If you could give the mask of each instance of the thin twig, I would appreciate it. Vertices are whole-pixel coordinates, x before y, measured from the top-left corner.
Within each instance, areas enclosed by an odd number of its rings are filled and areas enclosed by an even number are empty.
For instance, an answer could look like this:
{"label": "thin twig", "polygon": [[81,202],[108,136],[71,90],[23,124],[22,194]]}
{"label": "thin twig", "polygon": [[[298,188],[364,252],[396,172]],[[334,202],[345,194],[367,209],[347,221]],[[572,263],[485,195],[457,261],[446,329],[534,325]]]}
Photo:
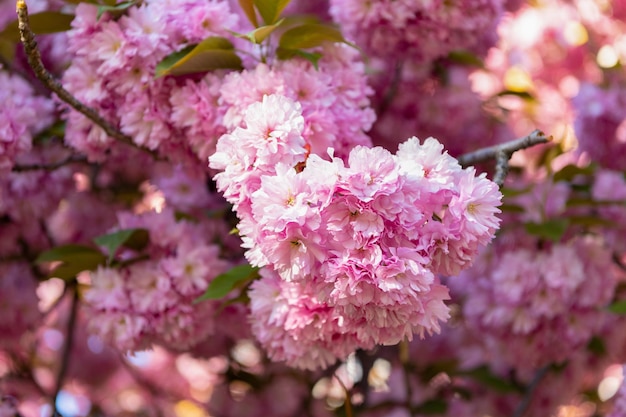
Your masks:
{"label": "thin twig", "polygon": [[553,137],[547,136],[539,130],[535,130],[527,136],[520,138],[501,144],[481,149],[462,155],[458,158],[459,162],[462,166],[469,166],[492,159],[496,159],[496,171],[494,175],[494,182],[501,186],[508,172],[508,162],[514,152],[540,144],[549,142]]}
{"label": "thin twig", "polygon": [[22,43],[30,66],[39,80],[48,88],[52,91],[63,101],[82,114],[104,130],[109,136],[119,141],[135,147],[154,155],[152,151],[139,146],[134,143],[131,137],[124,134],[101,116],[96,110],[82,103],[62,86],[62,84],[44,67],[34,34],[30,28],[28,10],[24,0],[17,0],[16,5],[16,10],[18,17],[18,26],[20,33]]}
{"label": "thin twig", "polygon": [[78,309],[79,297],[77,288],[73,288],[70,311],[66,329],[66,336],[60,360],[60,368],[56,378],[52,398],[52,407],[56,414],[57,413],[56,406],[57,398],[62,388],[64,380],[68,370],[71,351],[73,344]]}
{"label": "thin twig", "polygon": [[410,415],[415,415],[411,409],[411,403],[413,395],[412,385],[411,384],[410,361],[409,342],[407,338],[404,338],[398,345],[398,356],[400,361],[402,365],[403,375],[404,385],[405,383],[406,406],[407,410],[410,410]]}
{"label": "thin twig", "polygon": [[392,79],[388,89],[387,90],[380,105],[377,110],[377,117],[381,118],[384,113],[386,113],[398,92],[399,87],[402,76],[403,68],[403,64],[401,61],[396,63]]}
{"label": "thin twig", "polygon": [[350,390],[347,387],[339,377],[336,373],[333,373],[333,377],[337,380],[344,390],[346,397],[344,402],[345,410],[345,416],[348,417],[353,417],[352,403]]}
{"label": "thin twig", "polygon": [[613,253],[612,258],[614,262],[618,267],[620,269],[623,271],[626,271],[626,266],[622,261],[620,257],[617,253]]}
{"label": "thin twig", "polygon": [[550,365],[547,365],[537,371],[533,379],[527,387],[526,391],[522,400],[514,412],[512,417],[522,417],[525,413],[530,405],[533,396],[535,391],[540,383],[547,374],[550,369]]}

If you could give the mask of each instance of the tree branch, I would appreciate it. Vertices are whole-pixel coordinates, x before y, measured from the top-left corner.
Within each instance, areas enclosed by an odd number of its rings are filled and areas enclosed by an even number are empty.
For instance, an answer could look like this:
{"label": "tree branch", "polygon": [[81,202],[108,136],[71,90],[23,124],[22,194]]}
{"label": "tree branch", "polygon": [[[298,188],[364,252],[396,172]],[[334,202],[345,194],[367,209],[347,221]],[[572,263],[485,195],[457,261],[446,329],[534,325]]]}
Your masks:
{"label": "tree branch", "polygon": [[109,136],[119,141],[135,147],[154,155],[154,152],[139,146],[133,142],[132,138],[124,134],[105,119],[94,109],[82,103],[62,86],[62,84],[44,67],[34,34],[30,27],[28,11],[27,6],[24,0],[17,0],[16,5],[16,10],[18,17],[18,26],[22,43],[30,66],[33,70],[37,78],[48,88],[52,91],[63,101],[82,114],[104,130]]}
{"label": "tree branch", "polygon": [[59,415],[56,406],[57,398],[61,389],[68,369],[71,351],[73,344],[78,307],[79,297],[77,288],[73,288],[70,310],[70,313],[67,324],[66,335],[65,341],[61,355],[60,362],[60,368],[56,378],[52,398],[52,407],[56,414],[54,415]]}
{"label": "tree branch", "polygon": [[494,176],[494,182],[501,186],[508,172],[508,162],[514,152],[534,146],[539,144],[546,143],[552,140],[552,136],[546,136],[541,130],[536,130],[526,136],[501,144],[481,149],[462,155],[457,159],[462,166],[469,166],[492,159],[496,159],[496,170]]}
{"label": "tree branch", "polygon": [[537,371],[527,388],[523,398],[514,412],[513,417],[522,417],[525,413],[530,405],[533,395],[538,386],[543,379],[547,374],[550,369],[550,365],[547,365]]}

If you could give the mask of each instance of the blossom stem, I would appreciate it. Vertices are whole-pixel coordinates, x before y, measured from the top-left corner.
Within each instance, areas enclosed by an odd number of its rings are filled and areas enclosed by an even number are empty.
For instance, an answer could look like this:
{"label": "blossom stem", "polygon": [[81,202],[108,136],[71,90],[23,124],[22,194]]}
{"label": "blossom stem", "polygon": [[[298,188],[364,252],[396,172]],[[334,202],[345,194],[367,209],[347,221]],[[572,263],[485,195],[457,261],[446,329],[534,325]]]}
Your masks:
{"label": "blossom stem", "polygon": [[64,102],[82,114],[104,130],[109,136],[119,141],[138,148],[152,154],[154,153],[147,149],[137,146],[133,141],[131,137],[126,135],[106,120],[94,109],[81,102],[68,91],[61,84],[45,67],[42,61],[40,52],[37,45],[34,34],[31,30],[27,5],[24,0],[17,0],[16,5],[16,10],[18,17],[18,26],[22,43],[30,66],[38,79]]}
{"label": "blossom stem", "polygon": [[553,137],[547,136],[540,130],[536,130],[528,135],[505,143],[484,148],[462,155],[457,159],[462,166],[467,166],[492,159],[496,159],[496,170],[494,176],[494,182],[501,186],[508,172],[508,162],[514,152],[540,144],[549,142]]}

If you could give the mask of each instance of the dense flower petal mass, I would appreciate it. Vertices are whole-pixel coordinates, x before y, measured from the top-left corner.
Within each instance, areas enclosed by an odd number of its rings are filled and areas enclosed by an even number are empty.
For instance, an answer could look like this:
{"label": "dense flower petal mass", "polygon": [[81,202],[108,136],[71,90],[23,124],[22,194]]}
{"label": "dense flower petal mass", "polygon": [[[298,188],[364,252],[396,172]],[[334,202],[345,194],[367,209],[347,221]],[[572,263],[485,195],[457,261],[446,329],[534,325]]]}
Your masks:
{"label": "dense flower petal mass", "polygon": [[[382,148],[355,147],[344,161],[330,153],[324,157],[308,153],[301,132],[300,107],[284,97],[274,94],[248,106],[243,119],[246,129],[238,128],[218,140],[217,153],[210,158],[212,168],[225,170],[215,176],[219,189],[234,206],[241,221],[239,227],[251,264],[272,270],[260,280],[273,280],[278,292],[286,291],[298,301],[286,301],[283,307],[271,306],[269,300],[255,302],[256,297],[269,297],[264,285],[259,283],[251,293],[253,328],[272,358],[310,369],[317,362],[300,354],[284,352],[285,337],[298,341],[301,352],[318,352],[320,363],[329,363],[328,353],[341,358],[358,347],[370,348],[377,344],[395,344],[405,338],[439,331],[440,322],[448,320],[447,289],[438,282],[437,274],[456,274],[471,264],[479,249],[489,243],[499,225],[497,214],[501,196],[495,184],[471,169],[462,169],[456,160],[448,155],[438,141],[430,137],[422,144],[414,137],[401,144],[396,155]],[[292,314],[291,309],[308,304],[303,298],[312,296],[317,310],[325,311],[329,316],[313,324],[305,320],[294,333],[277,314]],[[334,336],[328,340],[319,327],[323,323],[332,323]],[[341,351],[337,351],[330,339],[341,340]],[[270,335],[282,338],[280,343]]]}

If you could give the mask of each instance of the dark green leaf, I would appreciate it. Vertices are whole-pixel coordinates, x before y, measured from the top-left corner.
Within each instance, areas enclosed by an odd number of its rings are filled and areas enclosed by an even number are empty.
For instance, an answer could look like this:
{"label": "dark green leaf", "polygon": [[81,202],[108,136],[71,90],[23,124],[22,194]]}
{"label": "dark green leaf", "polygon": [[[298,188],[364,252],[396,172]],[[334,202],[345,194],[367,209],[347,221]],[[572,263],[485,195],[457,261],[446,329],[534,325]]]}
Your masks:
{"label": "dark green leaf", "polygon": [[137,5],[137,0],[132,0],[134,1],[129,1],[113,5],[102,5],[98,7],[97,20],[99,20],[104,13],[108,13],[115,18],[119,17],[124,14],[127,9],[133,6]]}
{"label": "dark green leaf", "polygon": [[221,37],[209,37],[198,44],[189,46],[182,50],[169,55],[156,66],[156,78],[167,75],[181,75],[205,72],[217,69],[242,69],[242,63],[240,58],[234,51],[234,45],[228,40]]}
{"label": "dark green leaf", "polygon": [[0,38],[0,57],[2,58],[3,62],[12,63],[14,59],[15,55],[16,47],[16,42],[13,42],[7,39]]}
{"label": "dark green leaf", "polygon": [[501,97],[502,96],[506,96],[510,95],[519,97],[523,99],[528,100],[534,101],[535,97],[531,94],[530,93],[525,91],[520,91],[504,90],[500,92],[495,96]]}
{"label": "dark green leaf", "polygon": [[[71,28],[71,23],[74,18],[74,15],[50,11],[46,11],[29,15],[30,26],[32,31],[37,35],[54,33],[66,31]],[[0,33],[0,38],[13,42],[20,42],[20,34],[17,19],[7,25],[4,30]]]}
{"label": "dark green leaf", "polygon": [[448,55],[448,59],[453,62],[459,64],[469,66],[474,66],[482,68],[484,65],[483,61],[476,55],[469,51],[463,50],[457,50],[449,53]]}
{"label": "dark green leaf", "polygon": [[600,217],[594,216],[569,216],[568,219],[570,223],[587,227],[595,227],[593,226],[606,227],[611,226],[615,224],[615,222]]}
{"label": "dark green leaf", "polygon": [[254,4],[259,12],[265,23],[269,25],[276,23],[285,7],[290,3],[290,0],[254,0]]}
{"label": "dark green leaf", "polygon": [[528,233],[542,238],[547,239],[554,241],[559,241],[567,229],[569,225],[568,219],[553,219],[542,223],[526,223],[525,228]]}
{"label": "dark green leaf", "polygon": [[95,243],[106,248],[109,254],[108,262],[110,263],[113,259],[120,247],[124,246],[138,251],[144,248],[149,243],[149,232],[145,229],[136,228],[134,229],[126,229],[100,236],[94,239]]}
{"label": "dark green leaf", "polygon": [[41,253],[35,260],[36,263],[57,262],[62,262],[71,261],[76,255],[91,254],[97,254],[102,255],[100,251],[95,248],[89,246],[73,244],[69,244],[67,245],[59,246]]}
{"label": "dark green leaf", "polygon": [[305,49],[316,47],[328,42],[346,42],[343,36],[339,30],[333,26],[322,24],[304,24],[287,30],[280,38],[279,45],[281,48],[294,50]]}
{"label": "dark green leaf", "polygon": [[522,206],[514,204],[503,204],[498,208],[500,208],[502,212],[515,213],[523,213],[526,211],[525,210]]}
{"label": "dark green leaf", "polygon": [[224,273],[217,276],[209,285],[209,286],[203,295],[196,299],[194,302],[198,302],[209,299],[219,299],[225,296],[237,285],[243,282],[251,279],[255,277],[259,268],[246,264],[236,266]]}
{"label": "dark green leaf", "polygon": [[521,195],[526,194],[534,188],[530,186],[520,189],[516,189],[505,187],[501,187],[500,191],[503,195],[504,198],[511,197],[515,197]]}
{"label": "dark green leaf", "polygon": [[86,270],[94,270],[100,265],[104,264],[106,257],[98,250],[92,247],[81,245],[70,244],[53,248],[40,254],[36,260],[36,263],[59,262],[61,263],[50,272],[49,277],[57,277],[66,280],[72,279],[79,273]]}
{"label": "dark green leaf", "polygon": [[594,169],[593,166],[579,167],[573,164],[569,164],[564,167],[553,175],[553,182],[563,181],[567,181],[569,182],[573,180],[575,176],[580,175],[585,175],[585,176],[593,174]]}
{"label": "dark green leaf", "polygon": [[466,376],[479,382],[483,385],[502,393],[510,393],[519,391],[518,387],[508,381],[493,374],[487,366],[482,366],[472,370],[460,372],[459,375]]}
{"label": "dark green leaf", "polygon": [[255,28],[259,26],[258,23],[256,13],[254,6],[254,1],[252,0],[239,0],[239,4],[242,9],[248,18],[249,20]]}
{"label": "dark green leaf", "polygon": [[432,399],[424,402],[416,407],[412,410],[413,414],[442,414],[447,412],[448,406],[446,401],[442,399]]}
{"label": "dark green leaf", "polygon": [[96,270],[98,266],[105,264],[106,258],[104,255],[99,252],[93,253],[80,253],[73,256],[72,259],[62,263],[53,270],[49,275],[49,277],[56,277],[65,280],[70,280],[76,277],[77,274],[83,271],[91,271]]}
{"label": "dark green leaf", "polygon": [[587,349],[594,354],[598,356],[602,356],[606,354],[607,352],[605,342],[600,338],[594,335],[587,345]]}
{"label": "dark green leaf", "polygon": [[305,59],[313,65],[316,70],[318,69],[318,61],[322,58],[322,54],[315,52],[308,52],[300,50],[287,49],[279,47],[277,50],[277,55],[279,59],[284,60],[291,59],[295,57],[300,57]]}
{"label": "dark green leaf", "polygon": [[155,77],[163,76],[168,74],[169,69],[191,52],[197,45],[193,44],[188,46],[184,48],[179,51],[174,52],[170,54],[164,58],[157,64],[155,72]]}
{"label": "dark green leaf", "polygon": [[608,311],[618,314],[626,314],[626,300],[623,300],[615,302],[607,307]]}

